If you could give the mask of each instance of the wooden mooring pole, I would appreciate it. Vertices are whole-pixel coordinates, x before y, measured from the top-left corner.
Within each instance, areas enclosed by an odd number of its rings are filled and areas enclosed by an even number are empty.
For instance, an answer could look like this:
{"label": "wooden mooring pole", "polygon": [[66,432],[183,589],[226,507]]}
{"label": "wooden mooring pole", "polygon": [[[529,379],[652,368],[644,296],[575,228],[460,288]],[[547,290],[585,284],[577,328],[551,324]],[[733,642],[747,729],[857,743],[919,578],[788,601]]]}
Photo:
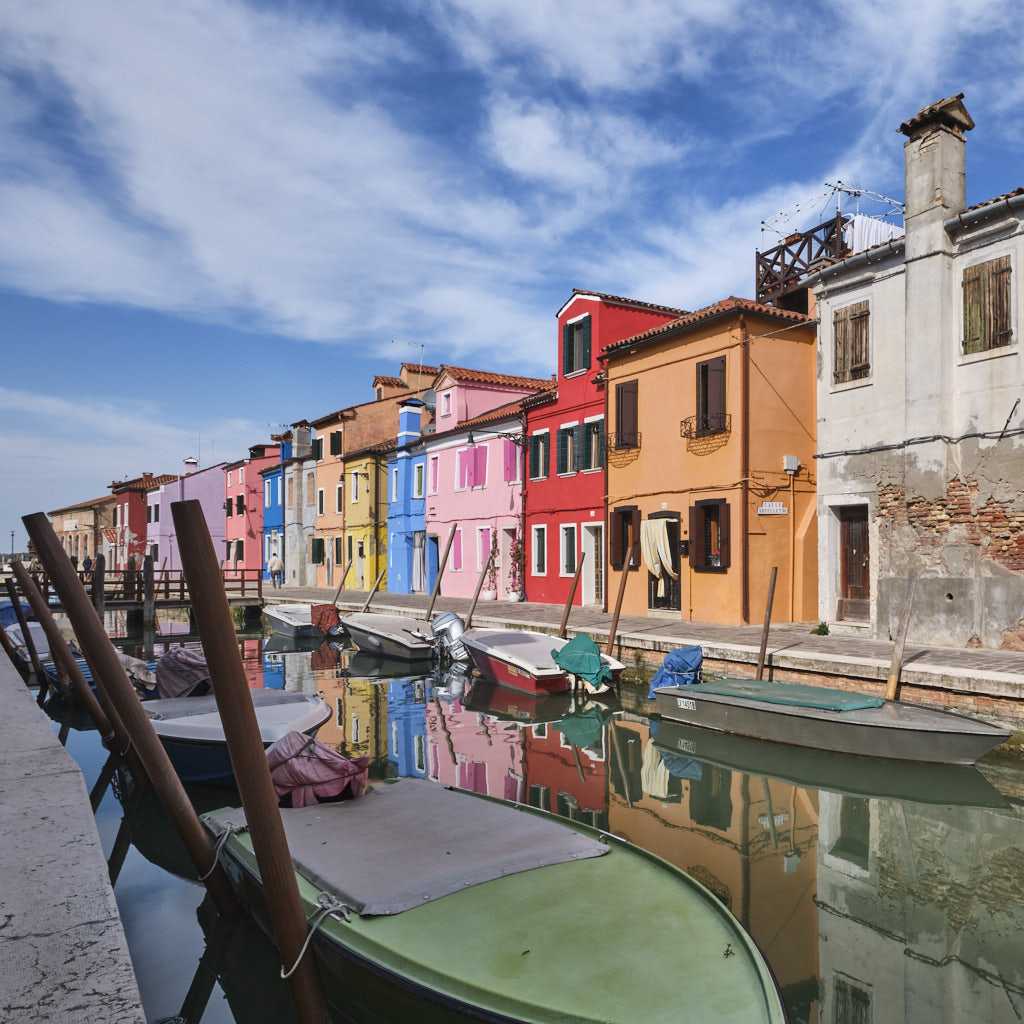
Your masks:
{"label": "wooden mooring pole", "polygon": [[564,609],[557,637],[564,639],[566,635],[571,608],[573,603],[586,553],[587,552],[583,552],[577,564],[576,569],[569,591],[568,597]]}
{"label": "wooden mooring pole", "polygon": [[773,566],[771,570],[763,627],[761,637],[756,676],[756,680],[762,680],[766,653],[766,649],[770,625],[777,574],[777,567]]}
{"label": "wooden mooring pole", "polygon": [[51,580],[74,630],[106,707],[116,709],[141,765],[172,820],[198,872],[220,912],[228,917],[240,916],[241,908],[222,868],[215,861],[212,845],[129,680],[120,660],[45,513],[22,517],[39,559]]}
{"label": "wooden mooring pole", "polygon": [[624,558],[619,588],[617,594],[612,621],[605,650],[605,655],[612,656],[621,608],[624,596],[624,592],[632,558],[632,525],[628,523]]}
{"label": "wooden mooring pole", "polygon": [[371,591],[360,611],[365,612],[369,609],[370,604],[378,589],[386,572],[386,566],[381,571],[376,580]]}
{"label": "wooden mooring pole", "polygon": [[442,576],[444,571],[453,542],[455,533],[458,525],[453,523],[443,555],[438,568],[438,572],[434,587],[432,591],[431,598],[425,618],[428,622],[430,620],[435,603],[440,590]]}
{"label": "wooden mooring pole", "polygon": [[326,1024],[328,1016],[315,959],[310,951],[299,958],[309,931],[244,668],[216,555],[199,500],[173,502],[171,508],[184,570],[220,716],[260,873],[269,915],[285,967],[296,965],[289,982],[298,1018],[304,1024]]}
{"label": "wooden mooring pole", "polygon": [[899,680],[904,649],[910,621],[919,575],[918,571],[910,571],[907,587],[898,625],[897,636],[887,680],[885,696],[886,700],[896,700],[898,696]]}
{"label": "wooden mooring pole", "polygon": [[42,666],[24,614],[18,589],[15,579],[11,577],[5,577],[5,584],[17,621],[20,627],[23,643],[28,653],[31,666],[34,673],[43,686],[47,685],[43,677]]}

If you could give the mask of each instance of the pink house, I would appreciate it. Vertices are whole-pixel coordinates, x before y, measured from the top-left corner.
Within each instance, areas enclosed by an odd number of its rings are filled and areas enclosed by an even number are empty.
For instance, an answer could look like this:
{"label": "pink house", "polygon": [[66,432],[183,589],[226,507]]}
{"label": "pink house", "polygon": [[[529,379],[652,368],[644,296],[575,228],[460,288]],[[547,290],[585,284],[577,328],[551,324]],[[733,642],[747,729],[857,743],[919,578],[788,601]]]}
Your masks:
{"label": "pink house", "polygon": [[[261,470],[280,462],[280,449],[278,445],[259,444],[249,448],[249,458],[234,462],[224,467],[224,569],[226,578],[239,578],[244,570],[262,571],[263,561],[262,543],[263,523],[263,479],[260,474]],[[257,575],[250,573],[247,578],[255,580]]]}
{"label": "pink house", "polygon": [[435,384],[437,433],[426,436],[426,504],[425,525],[429,545],[442,555],[451,531],[455,531],[440,590],[443,596],[472,596],[491,550],[496,554],[493,588],[484,584],[489,593],[505,595],[511,586],[514,548],[522,536],[523,423],[521,399],[551,385],[551,381],[443,367]]}

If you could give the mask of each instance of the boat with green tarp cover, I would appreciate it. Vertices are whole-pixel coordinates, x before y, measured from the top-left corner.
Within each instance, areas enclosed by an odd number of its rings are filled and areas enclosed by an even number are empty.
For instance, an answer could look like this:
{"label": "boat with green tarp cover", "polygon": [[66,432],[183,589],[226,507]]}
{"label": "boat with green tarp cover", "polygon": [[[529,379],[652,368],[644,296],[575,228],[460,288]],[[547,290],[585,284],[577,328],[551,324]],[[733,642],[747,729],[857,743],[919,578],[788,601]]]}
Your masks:
{"label": "boat with green tarp cover", "polygon": [[[690,1020],[719,1024],[784,1024],[786,1017],[773,976],[753,941],[719,901],[685,872],[628,843],[537,810],[445,788],[424,779],[377,785],[358,800],[281,811],[307,919],[317,920],[312,943],[329,1003],[350,1020],[458,1022],[468,1021],[636,1024]],[[241,810],[219,810],[202,818],[212,837],[223,841],[221,860],[242,898],[264,922],[266,913],[258,868]],[[325,915],[325,905],[343,909]]]}
{"label": "boat with green tarp cover", "polygon": [[727,678],[683,686],[655,687],[656,709],[662,718],[718,731],[817,749],[901,760],[970,765],[1013,734],[1004,728],[947,711],[890,700],[868,694],[806,685]]}

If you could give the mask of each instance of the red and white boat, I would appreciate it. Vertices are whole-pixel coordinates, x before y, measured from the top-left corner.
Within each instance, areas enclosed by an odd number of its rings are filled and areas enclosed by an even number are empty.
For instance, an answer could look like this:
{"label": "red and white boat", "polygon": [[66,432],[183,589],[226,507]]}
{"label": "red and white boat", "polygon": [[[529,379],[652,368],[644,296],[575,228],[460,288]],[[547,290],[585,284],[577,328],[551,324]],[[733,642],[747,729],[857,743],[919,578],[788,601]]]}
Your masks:
{"label": "red and white boat", "polygon": [[[539,632],[491,629],[471,629],[463,633],[459,638],[482,675],[503,685],[530,693],[558,693],[570,690],[576,677],[557,664],[552,656],[552,651],[560,651],[570,641]],[[610,670],[614,682],[624,667],[622,663],[605,654],[600,654],[601,660]]]}

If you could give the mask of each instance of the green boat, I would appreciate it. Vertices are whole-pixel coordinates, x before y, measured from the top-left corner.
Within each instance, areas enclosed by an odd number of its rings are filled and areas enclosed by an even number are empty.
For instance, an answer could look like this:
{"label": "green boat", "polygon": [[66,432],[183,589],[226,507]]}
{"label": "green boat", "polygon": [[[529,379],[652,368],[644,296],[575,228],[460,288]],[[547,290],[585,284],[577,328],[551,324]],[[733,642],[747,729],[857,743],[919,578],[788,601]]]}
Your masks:
{"label": "green boat", "polygon": [[[424,779],[376,786],[358,800],[281,811],[307,919],[319,921],[312,942],[329,1005],[347,1019],[362,1021],[493,1022],[647,1024],[690,1020],[708,1024],[783,1024],[787,1019],[771,970],[750,937],[717,899],[683,871],[624,841],[536,810],[442,787]],[[203,816],[211,837],[224,839],[221,859],[242,899],[265,925],[266,911],[257,864],[241,810],[227,809]],[[322,902],[330,896],[346,910],[325,917]]]}

